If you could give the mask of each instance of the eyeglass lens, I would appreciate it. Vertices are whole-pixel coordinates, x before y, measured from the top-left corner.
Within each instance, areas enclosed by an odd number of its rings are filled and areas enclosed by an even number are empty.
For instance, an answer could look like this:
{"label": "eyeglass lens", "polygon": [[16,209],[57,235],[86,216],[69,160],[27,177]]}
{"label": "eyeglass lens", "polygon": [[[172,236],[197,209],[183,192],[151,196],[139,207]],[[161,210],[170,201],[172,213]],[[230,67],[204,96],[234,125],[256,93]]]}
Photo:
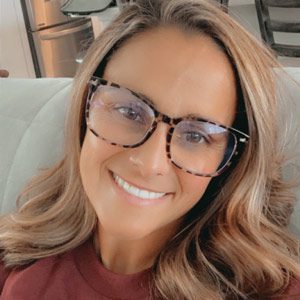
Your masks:
{"label": "eyeglass lens", "polygon": [[[134,95],[127,89],[112,86],[100,85],[96,90],[89,101],[89,112],[87,122],[88,126],[94,130],[99,136],[109,142],[123,146],[133,146],[143,141],[152,128],[155,121],[155,114],[151,107]],[[170,153],[172,162],[179,167],[191,172],[207,175],[213,174],[223,168],[231,158],[232,155],[235,150],[236,140],[235,135],[225,128],[208,122],[195,120],[184,119],[175,126],[170,143]]]}

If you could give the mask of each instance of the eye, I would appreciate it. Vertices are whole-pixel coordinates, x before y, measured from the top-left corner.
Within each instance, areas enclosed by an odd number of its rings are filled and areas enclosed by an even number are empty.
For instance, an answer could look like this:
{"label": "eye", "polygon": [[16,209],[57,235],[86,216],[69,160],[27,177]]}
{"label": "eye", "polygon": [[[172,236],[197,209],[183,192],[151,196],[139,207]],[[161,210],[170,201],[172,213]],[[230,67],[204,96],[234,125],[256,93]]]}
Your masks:
{"label": "eye", "polygon": [[118,113],[119,112],[125,117],[129,119],[134,121],[138,121],[141,120],[141,117],[138,112],[137,112],[133,109],[129,107],[121,107],[117,108]]}
{"label": "eye", "polygon": [[148,123],[147,113],[140,107],[132,107],[132,105],[121,105],[123,106],[118,105],[114,107],[114,110],[119,114],[121,118],[125,118],[126,120],[141,123],[139,124],[144,125]]}
{"label": "eye", "polygon": [[192,144],[198,144],[208,142],[208,139],[203,133],[195,131],[189,131],[182,134],[184,137],[186,142],[188,142]]}

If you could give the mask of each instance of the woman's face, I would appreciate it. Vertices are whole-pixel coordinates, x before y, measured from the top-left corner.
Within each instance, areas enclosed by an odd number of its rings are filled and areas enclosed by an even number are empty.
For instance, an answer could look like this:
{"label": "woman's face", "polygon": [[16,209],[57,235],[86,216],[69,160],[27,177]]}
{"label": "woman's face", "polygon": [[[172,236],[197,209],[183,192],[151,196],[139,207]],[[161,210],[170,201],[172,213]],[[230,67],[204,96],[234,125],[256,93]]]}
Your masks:
{"label": "woman's face", "polygon": [[[169,230],[175,229],[184,215],[201,199],[211,179],[206,177],[195,176],[175,167],[168,159],[166,153],[166,136],[168,128],[167,124],[160,122],[156,130],[146,142],[137,148],[124,148],[111,145],[95,136],[91,131],[87,129],[82,149],[80,161],[80,169],[83,185],[87,195],[95,210],[102,228],[108,233],[120,239],[131,240],[144,238],[151,234],[163,234]],[[181,117],[193,114],[218,123],[230,126],[234,119],[236,104],[236,91],[234,75],[230,64],[226,56],[209,37],[191,33],[187,34],[176,28],[170,27],[154,29],[136,36],[125,43],[113,56],[106,67],[103,78],[145,95],[152,100],[157,110],[171,117]],[[165,194],[157,199],[143,199],[130,194],[115,182],[115,175],[130,185],[143,190]]]}

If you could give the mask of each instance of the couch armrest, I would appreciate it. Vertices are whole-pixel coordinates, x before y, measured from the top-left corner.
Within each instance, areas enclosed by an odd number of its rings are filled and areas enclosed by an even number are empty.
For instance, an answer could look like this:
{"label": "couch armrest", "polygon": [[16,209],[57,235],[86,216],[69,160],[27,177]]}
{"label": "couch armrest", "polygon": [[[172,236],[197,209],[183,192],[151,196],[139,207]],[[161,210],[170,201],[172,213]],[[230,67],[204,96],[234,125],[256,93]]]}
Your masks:
{"label": "couch armrest", "polygon": [[1,172],[0,181],[0,213],[5,213],[14,209],[17,196],[26,182],[36,173],[38,169],[49,166],[60,158],[63,150],[62,146],[65,110],[69,96],[72,80],[68,78],[48,79],[0,79],[0,86],[1,90],[0,99],[0,168]]}

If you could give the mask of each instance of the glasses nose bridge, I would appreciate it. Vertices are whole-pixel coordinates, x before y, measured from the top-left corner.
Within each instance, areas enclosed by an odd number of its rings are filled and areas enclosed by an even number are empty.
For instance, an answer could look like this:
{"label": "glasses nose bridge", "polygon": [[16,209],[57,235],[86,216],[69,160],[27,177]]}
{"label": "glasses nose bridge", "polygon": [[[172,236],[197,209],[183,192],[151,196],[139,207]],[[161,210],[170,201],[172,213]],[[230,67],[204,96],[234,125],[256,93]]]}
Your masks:
{"label": "glasses nose bridge", "polygon": [[167,146],[166,148],[168,157],[170,158],[170,142],[172,134],[174,130],[174,126],[176,125],[176,120],[175,120],[168,116],[162,113],[158,112],[158,115],[156,116],[155,125],[153,129],[150,134],[151,135],[156,130],[157,126],[160,122],[164,123],[168,125],[168,129],[166,137]]}
{"label": "glasses nose bridge", "polygon": [[158,127],[158,125],[160,122],[165,123],[168,127],[167,133],[165,137],[166,141],[165,149],[168,160],[172,159],[171,158],[170,151],[170,143],[172,132],[173,134],[175,124],[173,119],[170,117],[160,112],[157,112],[156,110],[156,115],[154,123],[152,123],[152,127],[150,131],[148,133],[145,139],[140,143],[138,144],[140,145],[144,144],[147,140],[149,140]]}
{"label": "glasses nose bridge", "polygon": [[160,113],[159,114],[156,118],[157,125],[160,122],[162,122],[170,126],[171,126],[175,125],[173,123],[173,119],[164,114]]}
{"label": "glasses nose bridge", "polygon": [[[156,129],[158,124],[159,123],[161,122],[167,124],[169,128],[166,135],[166,148],[165,148],[168,160],[171,160],[170,147],[171,137],[173,133],[175,124],[174,119],[164,114],[159,112],[158,116],[156,118],[156,127],[153,131]],[[152,135],[153,132],[150,134]]]}
{"label": "glasses nose bridge", "polygon": [[144,144],[153,134],[156,130],[160,122],[167,124],[169,128],[168,128],[166,136],[166,145],[167,155],[169,159],[170,157],[170,145],[169,145],[172,133],[173,133],[175,124],[173,119],[170,117],[160,112],[155,111],[156,114],[154,124],[153,122],[150,130],[142,142],[137,145],[138,146]]}

